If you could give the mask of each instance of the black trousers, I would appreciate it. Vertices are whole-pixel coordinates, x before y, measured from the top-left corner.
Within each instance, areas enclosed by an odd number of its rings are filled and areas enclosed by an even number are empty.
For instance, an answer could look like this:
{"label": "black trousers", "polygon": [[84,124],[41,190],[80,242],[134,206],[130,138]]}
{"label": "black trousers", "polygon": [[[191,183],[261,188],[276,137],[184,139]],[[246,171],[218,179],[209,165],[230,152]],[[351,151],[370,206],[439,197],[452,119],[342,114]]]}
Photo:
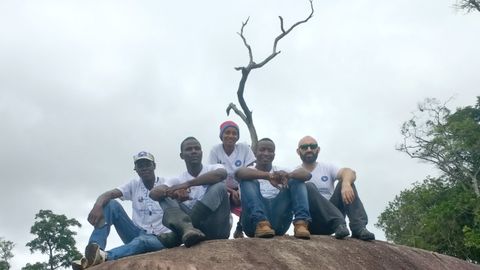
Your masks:
{"label": "black trousers", "polygon": [[357,232],[366,226],[368,222],[368,218],[362,202],[359,197],[354,183],[352,186],[355,196],[354,201],[350,204],[344,204],[341,193],[341,182],[337,183],[335,190],[330,200],[327,199],[319,193],[315,185],[311,182],[306,183],[312,221],[309,227],[311,234],[328,235],[332,234],[339,224],[346,224],[345,219],[346,215],[349,219],[349,227],[352,232]]}

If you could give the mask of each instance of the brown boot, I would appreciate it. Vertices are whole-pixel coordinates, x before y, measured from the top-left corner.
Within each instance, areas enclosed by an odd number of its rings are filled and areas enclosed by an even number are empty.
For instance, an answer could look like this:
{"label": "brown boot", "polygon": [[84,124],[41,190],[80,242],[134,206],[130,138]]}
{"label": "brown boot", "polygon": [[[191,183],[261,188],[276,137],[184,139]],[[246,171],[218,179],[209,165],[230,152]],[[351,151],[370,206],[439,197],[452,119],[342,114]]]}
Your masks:
{"label": "brown boot", "polygon": [[310,239],[310,233],[308,229],[308,224],[306,221],[302,220],[299,220],[294,223],[294,237],[304,239]]}
{"label": "brown boot", "polygon": [[274,236],[275,235],[275,231],[271,228],[271,223],[270,225],[269,221],[265,220],[266,221],[261,221],[257,224],[255,232],[255,237],[262,238],[270,238]]}

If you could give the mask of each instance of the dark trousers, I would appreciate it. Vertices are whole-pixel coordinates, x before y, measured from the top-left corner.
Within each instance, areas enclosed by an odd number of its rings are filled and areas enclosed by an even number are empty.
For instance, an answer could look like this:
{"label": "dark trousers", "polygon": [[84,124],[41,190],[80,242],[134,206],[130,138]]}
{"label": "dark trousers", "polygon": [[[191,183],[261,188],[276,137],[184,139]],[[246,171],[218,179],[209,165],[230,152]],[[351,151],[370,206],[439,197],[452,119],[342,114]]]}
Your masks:
{"label": "dark trousers", "polygon": [[[196,204],[203,204],[203,209],[211,209],[206,211],[205,215],[203,215],[201,220],[190,220],[194,224],[199,224],[194,226],[205,234],[207,239],[228,239],[230,232],[230,206],[227,192],[224,183],[216,183],[208,187],[206,192],[201,200],[196,202]],[[169,198],[160,201],[160,205],[165,210],[171,207],[179,209],[191,217],[199,215],[193,215],[193,211],[195,211],[195,205],[192,210],[184,204]],[[166,224],[178,222],[179,217],[172,215],[164,216],[163,224]]]}
{"label": "dark trousers", "polygon": [[312,234],[327,235],[332,234],[339,224],[346,224],[345,220],[345,216],[348,216],[350,222],[349,225],[351,231],[356,232],[365,227],[368,222],[368,218],[362,202],[359,197],[354,183],[352,186],[355,196],[353,203],[347,205],[343,203],[341,192],[341,182],[337,183],[336,187],[332,196],[329,200],[322,196],[314,184],[310,182],[306,182],[312,221],[309,227]]}

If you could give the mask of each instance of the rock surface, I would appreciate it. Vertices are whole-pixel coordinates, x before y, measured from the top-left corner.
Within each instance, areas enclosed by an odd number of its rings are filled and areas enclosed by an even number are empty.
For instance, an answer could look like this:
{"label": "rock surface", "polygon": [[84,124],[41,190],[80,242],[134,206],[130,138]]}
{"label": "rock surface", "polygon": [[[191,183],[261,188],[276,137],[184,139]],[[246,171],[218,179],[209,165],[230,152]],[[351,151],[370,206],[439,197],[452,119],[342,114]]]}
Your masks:
{"label": "rock surface", "polygon": [[452,257],[419,249],[396,245],[381,241],[366,242],[350,238],[342,240],[337,240],[329,236],[313,236],[311,240],[302,240],[289,236],[283,236],[270,239],[259,239],[252,238],[244,239],[207,241],[190,248],[181,247],[124,258],[119,260],[106,262],[88,269],[94,270],[111,269],[119,270],[128,269],[182,270],[223,269],[233,270],[242,269],[293,269],[297,270],[306,269],[369,269],[386,269],[390,270],[401,269],[444,270],[461,270],[465,269],[480,270],[480,266]]}

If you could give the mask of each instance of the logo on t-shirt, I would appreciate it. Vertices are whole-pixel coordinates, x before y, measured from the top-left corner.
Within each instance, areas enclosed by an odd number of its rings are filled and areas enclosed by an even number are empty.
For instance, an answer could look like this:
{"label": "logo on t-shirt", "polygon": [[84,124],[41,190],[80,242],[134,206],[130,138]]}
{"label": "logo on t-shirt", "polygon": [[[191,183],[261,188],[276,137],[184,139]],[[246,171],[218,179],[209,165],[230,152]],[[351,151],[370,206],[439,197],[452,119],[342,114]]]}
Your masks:
{"label": "logo on t-shirt", "polygon": [[241,160],[236,160],[235,162],[235,166],[240,167],[242,164]]}
{"label": "logo on t-shirt", "polygon": [[325,182],[328,181],[328,176],[323,176],[322,175],[321,180]]}

